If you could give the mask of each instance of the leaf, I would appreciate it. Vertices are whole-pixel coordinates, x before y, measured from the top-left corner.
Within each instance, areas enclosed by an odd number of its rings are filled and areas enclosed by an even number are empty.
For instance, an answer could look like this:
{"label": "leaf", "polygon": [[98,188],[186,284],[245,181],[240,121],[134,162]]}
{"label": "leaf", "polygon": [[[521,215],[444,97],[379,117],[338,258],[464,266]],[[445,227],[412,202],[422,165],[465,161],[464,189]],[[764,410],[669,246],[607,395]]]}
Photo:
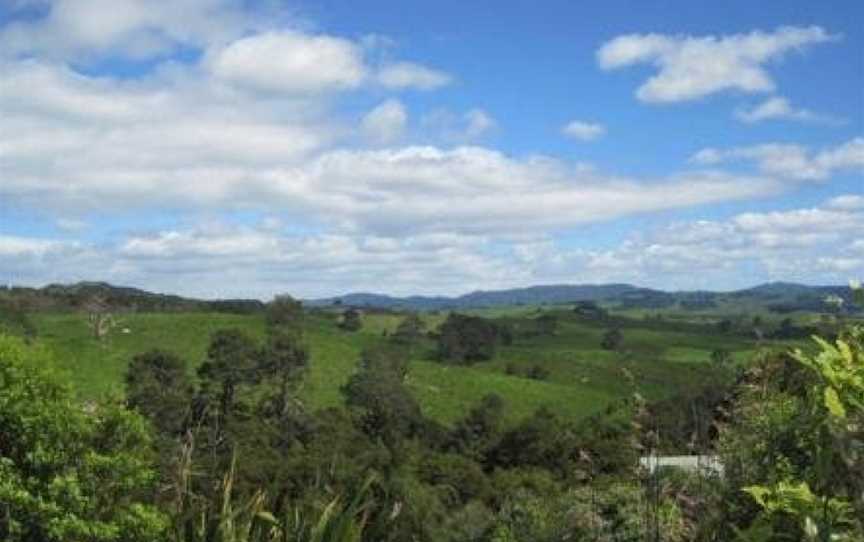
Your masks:
{"label": "leaf", "polygon": [[826,387],[824,391],[824,402],[826,407],[832,416],[842,419],[846,417],[846,411],[836,391],[833,387]]}

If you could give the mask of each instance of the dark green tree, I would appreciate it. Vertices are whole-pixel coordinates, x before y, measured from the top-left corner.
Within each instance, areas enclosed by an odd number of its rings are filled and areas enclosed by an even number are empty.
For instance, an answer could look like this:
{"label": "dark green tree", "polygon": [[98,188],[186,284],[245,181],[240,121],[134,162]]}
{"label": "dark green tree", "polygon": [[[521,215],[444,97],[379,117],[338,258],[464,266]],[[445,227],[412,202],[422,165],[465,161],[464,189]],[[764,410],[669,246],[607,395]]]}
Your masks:
{"label": "dark green tree", "polygon": [[292,402],[291,398],[294,388],[294,384],[298,382],[309,365],[309,357],[308,350],[297,337],[297,333],[292,333],[281,328],[271,328],[266,343],[259,353],[258,364],[258,376],[275,380],[278,389],[277,404],[278,412],[282,415],[287,414]]}
{"label": "dark green tree", "polygon": [[358,369],[341,389],[347,405],[355,410],[359,427],[373,439],[379,438],[390,447],[396,446],[404,438],[416,432],[422,424],[422,416],[419,405],[403,382],[404,375],[395,358],[392,350],[376,350],[363,353]]}
{"label": "dark green tree", "polygon": [[459,364],[469,364],[490,359],[494,356],[500,333],[496,324],[484,318],[451,313],[439,329],[438,350],[438,360]]}
{"label": "dark green tree", "polygon": [[729,365],[732,361],[732,355],[728,350],[721,348],[712,351],[711,356],[711,361],[714,366],[719,367],[725,367]]}
{"label": "dark green tree", "polygon": [[360,311],[354,308],[350,308],[343,312],[341,321],[339,325],[340,328],[346,331],[353,332],[357,331],[362,328],[362,319]]}
{"label": "dark green tree", "polygon": [[556,334],[559,322],[557,316],[547,313],[545,313],[535,319],[536,330],[539,335],[551,336]]}
{"label": "dark green tree", "polygon": [[412,313],[406,316],[400,323],[395,332],[391,335],[391,339],[394,343],[402,345],[411,349],[417,345],[424,336],[425,325],[418,315]]}
{"label": "dark green tree", "polygon": [[279,330],[283,333],[293,336],[297,340],[302,340],[305,316],[301,302],[288,295],[279,295],[266,305],[266,321],[269,330]]}
{"label": "dark green tree", "polygon": [[215,394],[218,398],[220,416],[223,420],[230,415],[233,410],[238,386],[254,382],[257,378],[258,350],[255,343],[248,335],[237,329],[218,330],[213,334],[208,350],[206,359],[198,369],[198,374],[202,383],[202,390],[207,394]]}
{"label": "dark green tree", "polygon": [[179,434],[183,431],[189,412],[190,402],[193,392],[193,387],[187,374],[186,363],[174,354],[163,350],[155,349],[135,356],[127,369],[125,379],[127,404],[150,419],[159,433],[167,436]]}
{"label": "dark green tree", "polygon": [[601,347],[606,350],[615,351],[621,347],[623,340],[623,333],[617,328],[612,328],[604,333],[601,343]]}
{"label": "dark green tree", "polygon": [[497,394],[486,394],[480,402],[469,411],[466,417],[456,423],[449,435],[447,448],[451,450],[472,458],[477,461],[484,462],[487,454],[497,444],[501,437],[504,425],[504,401]]}

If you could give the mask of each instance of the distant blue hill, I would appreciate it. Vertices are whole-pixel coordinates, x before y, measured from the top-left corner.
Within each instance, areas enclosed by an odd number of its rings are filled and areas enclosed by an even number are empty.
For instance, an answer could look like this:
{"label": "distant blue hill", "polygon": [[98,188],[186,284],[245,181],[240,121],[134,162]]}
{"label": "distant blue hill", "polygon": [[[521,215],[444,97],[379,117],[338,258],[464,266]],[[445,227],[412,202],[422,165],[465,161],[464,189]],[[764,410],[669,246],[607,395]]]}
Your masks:
{"label": "distant blue hill", "polygon": [[[547,285],[491,291],[477,291],[458,296],[418,296],[398,297],[372,293],[350,293],[342,296],[319,299],[303,300],[307,306],[320,307],[337,305],[395,310],[458,310],[523,305],[555,305],[589,301],[622,308],[703,310],[717,308],[732,310],[768,310],[779,314],[797,311],[827,311],[825,297],[835,295],[844,300],[843,312],[861,311],[861,307],[854,307],[850,288],[846,286],[812,286],[782,282],[772,282],[732,292],[690,291],[671,292],[625,284],[563,285]],[[146,311],[178,311],[198,310],[243,313],[259,312],[265,308],[261,300],[247,299],[202,300],[149,292],[141,289],[117,286],[102,282],[80,282],[73,284],[54,284],[39,288],[0,288],[0,298],[16,298],[33,310],[61,310],[78,309],[95,297],[99,297],[112,307]]]}
{"label": "distant blue hill", "polygon": [[833,294],[844,299],[848,308],[851,304],[851,290],[845,286],[811,286],[792,283],[774,282],[732,292],[691,291],[670,292],[624,284],[578,285],[550,285],[492,291],[477,291],[455,297],[437,296],[419,296],[397,297],[372,293],[350,293],[342,296],[304,301],[307,305],[316,306],[338,305],[398,310],[431,310],[484,308],[519,305],[564,304],[586,301],[614,304],[623,308],[640,308],[655,309],[675,307],[694,310],[715,308],[722,305],[747,303],[753,307],[781,313],[798,310],[815,311],[825,310],[824,297]]}

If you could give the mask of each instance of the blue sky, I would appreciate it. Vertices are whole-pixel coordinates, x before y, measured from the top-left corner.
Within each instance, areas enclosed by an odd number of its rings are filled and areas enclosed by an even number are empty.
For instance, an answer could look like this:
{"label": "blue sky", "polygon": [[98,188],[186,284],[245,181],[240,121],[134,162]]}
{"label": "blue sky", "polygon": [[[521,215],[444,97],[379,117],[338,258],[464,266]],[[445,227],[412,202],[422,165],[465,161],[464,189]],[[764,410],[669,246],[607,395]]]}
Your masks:
{"label": "blue sky", "polygon": [[399,294],[435,294],[549,283],[625,282],[671,289],[733,289],[771,280],[834,284],[864,275],[864,7],[858,2],[542,2],[439,2],[406,6],[401,2],[245,2],[229,0],[12,0],[0,8],[0,279],[17,284],[101,280],[196,296],[269,296],[283,291],[308,298],[359,290]]}

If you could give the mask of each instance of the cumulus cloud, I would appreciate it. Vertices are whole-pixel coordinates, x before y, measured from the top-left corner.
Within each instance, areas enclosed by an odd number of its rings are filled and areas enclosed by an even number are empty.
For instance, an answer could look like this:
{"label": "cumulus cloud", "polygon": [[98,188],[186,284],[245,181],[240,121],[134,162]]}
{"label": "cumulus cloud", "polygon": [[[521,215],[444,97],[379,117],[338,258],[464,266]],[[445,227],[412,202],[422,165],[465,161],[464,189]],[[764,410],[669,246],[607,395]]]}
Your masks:
{"label": "cumulus cloud", "polygon": [[210,44],[228,41],[262,26],[265,20],[241,9],[240,3],[230,0],[185,0],[181,3],[170,0],[55,0],[44,3],[47,10],[45,17],[12,21],[0,31],[0,50],[6,55],[25,55],[56,59],[77,60],[97,58],[110,55],[142,59],[165,56],[181,47],[205,47]]}
{"label": "cumulus cloud", "polygon": [[398,139],[404,131],[408,120],[408,114],[403,104],[399,100],[391,99],[380,104],[366,114],[363,118],[361,124],[366,135],[375,142],[380,143],[389,143]]}
{"label": "cumulus cloud", "polygon": [[[305,297],[326,296],[350,288],[360,290],[381,290],[383,283],[391,293],[453,293],[457,288],[502,287],[522,273],[502,256],[494,253],[487,239],[449,234],[433,234],[399,238],[340,234],[295,235],[260,227],[221,224],[134,234],[111,244],[62,246],[58,241],[48,241],[55,249],[32,252],[25,258],[17,247],[14,258],[0,258],[0,276],[18,283],[42,284],[59,279],[57,269],[63,269],[62,280],[78,278],[96,279],[201,297],[257,297],[265,299],[286,291]],[[16,239],[18,245],[40,245],[40,240]],[[0,254],[4,254],[4,238],[0,238]]]}
{"label": "cumulus cloud", "polygon": [[[296,233],[265,220],[256,226],[221,223],[134,233],[112,242],[97,245],[7,236],[0,237],[1,276],[15,278],[21,276],[36,284],[54,280],[60,268],[69,277],[96,278],[203,297],[254,296],[265,298],[284,291],[308,297],[358,290],[408,294],[456,294],[478,288],[500,288],[539,283],[622,281],[672,289],[693,288],[719,289],[749,286],[757,282],[778,279],[824,283],[841,282],[864,273],[864,247],[859,233],[864,230],[864,207],[837,207],[832,200],[818,207],[735,215],[725,220],[702,220],[675,223],[633,235],[618,244],[600,250],[566,247],[546,232],[522,232],[511,235],[442,232],[396,235],[341,232]],[[842,202],[859,196],[849,193]]]}
{"label": "cumulus cloud", "polygon": [[531,275],[552,282],[576,276],[582,281],[595,280],[609,281],[618,280],[675,289],[717,289],[743,287],[769,280],[799,280],[812,283],[841,283],[864,272],[864,253],[859,235],[864,229],[864,213],[861,208],[839,210],[830,202],[818,207],[761,213],[743,213],[722,221],[702,220],[674,223],[644,234],[634,234],[616,247],[592,250],[563,248],[550,240],[534,242],[528,252],[515,251],[516,257]]}
{"label": "cumulus cloud", "polygon": [[[8,65],[10,85],[0,85],[0,108],[6,129],[0,132],[0,198],[21,208],[84,215],[109,208],[115,213],[152,209],[225,211],[247,209],[268,213],[289,209],[300,220],[319,223],[333,231],[398,232],[476,232],[557,229],[630,215],[770,195],[778,188],[771,178],[698,172],[655,179],[621,178],[540,156],[518,157],[480,146],[414,146],[369,150],[340,148],[350,130],[335,123],[328,110],[316,111],[315,103],[278,100],[278,104],[195,77],[130,82],[84,76],[52,64],[29,62]],[[394,137],[403,121],[398,103],[388,101],[361,123],[369,133],[385,139]],[[487,113],[475,109],[457,117],[463,138],[479,137],[495,123]],[[28,83],[35,77],[44,84],[34,93]]]}
{"label": "cumulus cloud", "polygon": [[326,35],[309,35],[291,31],[272,31],[239,39],[218,50],[210,52],[206,62],[215,77],[257,90],[292,93],[308,93],[355,88],[361,84],[367,76],[361,48],[349,40]]}
{"label": "cumulus cloud", "polygon": [[606,134],[606,129],[602,124],[573,120],[562,128],[562,134],[567,137],[581,141],[592,141],[598,139]]}
{"label": "cumulus cloud", "polygon": [[827,148],[817,152],[800,145],[772,143],[745,147],[737,147],[728,149],[706,148],[699,151],[692,156],[690,161],[697,164],[708,165],[739,161],[754,162],[763,173],[800,181],[824,181],[837,172],[848,171],[861,171],[864,167],[864,138],[857,137],[833,148]]}
{"label": "cumulus cloud", "polygon": [[632,34],[619,36],[603,44],[597,52],[597,62],[603,70],[613,70],[637,64],[647,63],[656,67],[658,71],[637,89],[636,96],[641,101],[651,103],[670,103],[696,99],[720,92],[735,90],[748,93],[774,92],[776,84],[766,70],[765,65],[791,51],[800,51],[812,45],[839,39],[819,26],[802,27],[786,26],[772,32],[754,31],[749,33],[720,36],[699,36],[652,34]]}
{"label": "cumulus cloud", "polygon": [[378,82],[386,88],[397,89],[405,89],[412,88],[422,90],[433,90],[447,85],[452,82],[452,77],[447,73],[410,62],[399,62],[382,66],[377,74]]}
{"label": "cumulus cloud", "polygon": [[466,112],[464,118],[466,122],[465,133],[466,137],[470,139],[475,139],[484,135],[498,126],[494,118],[485,111],[481,109],[476,108]]}
{"label": "cumulus cloud", "polygon": [[752,124],[768,120],[786,120],[803,122],[837,124],[840,120],[802,108],[795,108],[785,97],[773,96],[749,109],[743,108],[736,110],[735,117],[745,123]]}
{"label": "cumulus cloud", "polygon": [[0,235],[0,255],[7,257],[36,256],[42,256],[50,252],[55,251],[63,247],[63,243],[54,240],[5,235]]}
{"label": "cumulus cloud", "polygon": [[438,108],[424,114],[420,119],[420,123],[424,131],[431,139],[452,144],[469,142],[477,140],[493,132],[498,126],[497,122],[491,114],[480,108],[474,108],[462,113],[457,113],[445,108]]}

